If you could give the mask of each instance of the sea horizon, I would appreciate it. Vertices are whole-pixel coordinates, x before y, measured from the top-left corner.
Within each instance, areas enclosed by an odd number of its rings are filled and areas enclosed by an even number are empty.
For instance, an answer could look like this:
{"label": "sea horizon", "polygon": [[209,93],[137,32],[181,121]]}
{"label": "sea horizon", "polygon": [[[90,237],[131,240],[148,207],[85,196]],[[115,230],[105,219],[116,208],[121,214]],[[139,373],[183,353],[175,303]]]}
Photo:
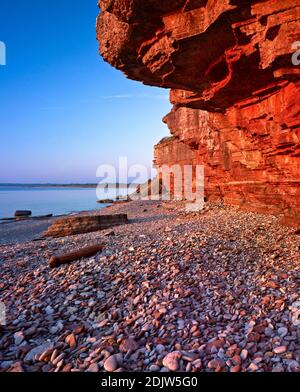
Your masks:
{"label": "sea horizon", "polygon": [[42,183],[44,182],[30,183],[20,183],[16,182],[16,183],[11,182],[8,183],[4,182],[0,182],[0,186],[5,186],[12,187],[16,186],[25,187],[95,187],[93,188],[99,187],[114,186],[123,187],[127,187],[131,184],[129,183],[101,183],[77,182],[61,182],[63,183],[58,182],[56,183],[48,182]]}
{"label": "sea horizon", "polygon": [[98,210],[106,206],[108,203],[98,203],[102,200],[114,200],[119,196],[126,196],[128,189],[126,184],[108,184],[108,188],[103,184],[92,186],[94,184],[6,184],[0,183],[0,220],[13,218],[17,210],[27,210],[32,212],[32,216],[41,216],[50,214],[54,216],[65,215],[72,213],[78,213],[84,211]]}

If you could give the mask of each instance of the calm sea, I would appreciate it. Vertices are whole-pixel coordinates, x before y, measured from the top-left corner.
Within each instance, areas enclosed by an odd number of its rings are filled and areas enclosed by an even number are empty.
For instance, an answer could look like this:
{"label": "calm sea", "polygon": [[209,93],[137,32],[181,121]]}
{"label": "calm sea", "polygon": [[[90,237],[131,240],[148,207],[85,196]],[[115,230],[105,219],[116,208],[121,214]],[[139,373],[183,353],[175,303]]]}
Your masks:
{"label": "calm sea", "polygon": [[[91,210],[103,208],[106,205],[97,203],[96,188],[79,188],[51,187],[44,187],[0,185],[0,218],[6,218],[13,217],[16,210],[31,210],[34,216],[50,214],[57,215],[67,214],[75,212]],[[105,199],[114,198],[116,192],[102,189],[99,199]],[[119,194],[126,195],[126,189],[121,189]]]}

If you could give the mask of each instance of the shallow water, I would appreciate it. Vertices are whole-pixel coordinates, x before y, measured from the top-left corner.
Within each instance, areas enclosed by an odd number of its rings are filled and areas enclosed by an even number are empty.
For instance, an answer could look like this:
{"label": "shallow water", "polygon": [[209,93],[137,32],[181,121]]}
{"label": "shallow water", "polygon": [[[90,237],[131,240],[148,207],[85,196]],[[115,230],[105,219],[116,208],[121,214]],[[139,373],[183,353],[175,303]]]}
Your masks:
{"label": "shallow water", "polygon": [[[97,199],[105,199],[116,198],[115,190],[107,190],[101,189],[99,197],[97,197],[95,188],[78,188],[40,187],[36,188],[31,186],[12,186],[0,185],[0,218],[6,218],[13,217],[16,210],[31,210],[34,217],[35,216],[50,214],[57,215],[67,214],[75,212],[100,209],[106,205],[97,203]],[[126,195],[126,189],[121,189],[119,194]]]}

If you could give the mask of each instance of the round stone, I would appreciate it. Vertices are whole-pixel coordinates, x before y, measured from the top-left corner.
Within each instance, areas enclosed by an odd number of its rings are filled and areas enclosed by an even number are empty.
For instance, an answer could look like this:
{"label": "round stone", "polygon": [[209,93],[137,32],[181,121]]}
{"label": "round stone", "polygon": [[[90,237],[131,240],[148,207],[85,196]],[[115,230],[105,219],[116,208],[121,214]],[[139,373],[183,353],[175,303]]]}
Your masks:
{"label": "round stone", "polygon": [[106,361],[104,363],[104,369],[108,372],[114,372],[118,367],[118,363],[117,359],[115,355],[113,355],[106,359]]}
{"label": "round stone", "polygon": [[164,367],[165,367],[172,371],[176,372],[179,368],[179,361],[181,357],[181,353],[179,351],[175,351],[173,352],[168,354],[164,357],[163,362]]}

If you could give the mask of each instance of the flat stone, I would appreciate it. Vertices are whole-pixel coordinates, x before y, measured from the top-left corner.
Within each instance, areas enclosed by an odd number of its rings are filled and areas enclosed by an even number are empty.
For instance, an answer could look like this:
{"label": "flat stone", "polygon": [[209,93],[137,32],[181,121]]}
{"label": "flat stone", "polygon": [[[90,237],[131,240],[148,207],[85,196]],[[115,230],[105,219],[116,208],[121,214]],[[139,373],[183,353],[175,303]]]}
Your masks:
{"label": "flat stone", "polygon": [[150,371],[153,372],[159,372],[160,371],[160,367],[156,365],[151,365],[149,368]]}
{"label": "flat stone", "polygon": [[14,362],[10,360],[8,361],[4,361],[0,362],[0,367],[4,369],[7,368],[9,368],[13,363]]}
{"label": "flat stone", "polygon": [[113,226],[124,225],[129,222],[126,214],[116,214],[114,215],[91,215],[69,216],[56,220],[48,229],[43,235],[46,237],[64,237],[72,235],[80,234],[89,233],[102,230],[107,229]]}
{"label": "flat stone", "polygon": [[277,346],[279,347],[275,347],[273,350],[275,354],[282,354],[286,352],[287,351],[287,347],[285,346]]}
{"label": "flat stone", "polygon": [[288,333],[288,329],[285,327],[280,327],[278,330],[278,335],[282,337],[285,337]]}
{"label": "flat stone", "polygon": [[29,363],[34,361],[36,357],[37,357],[47,350],[53,348],[53,343],[49,342],[47,342],[45,343],[40,345],[34,348],[27,353],[24,359],[24,362],[29,362]]}
{"label": "flat stone", "polygon": [[14,340],[16,346],[17,344],[17,346],[21,344],[24,341],[25,337],[22,331],[18,331],[20,332],[16,332],[14,335]]}

